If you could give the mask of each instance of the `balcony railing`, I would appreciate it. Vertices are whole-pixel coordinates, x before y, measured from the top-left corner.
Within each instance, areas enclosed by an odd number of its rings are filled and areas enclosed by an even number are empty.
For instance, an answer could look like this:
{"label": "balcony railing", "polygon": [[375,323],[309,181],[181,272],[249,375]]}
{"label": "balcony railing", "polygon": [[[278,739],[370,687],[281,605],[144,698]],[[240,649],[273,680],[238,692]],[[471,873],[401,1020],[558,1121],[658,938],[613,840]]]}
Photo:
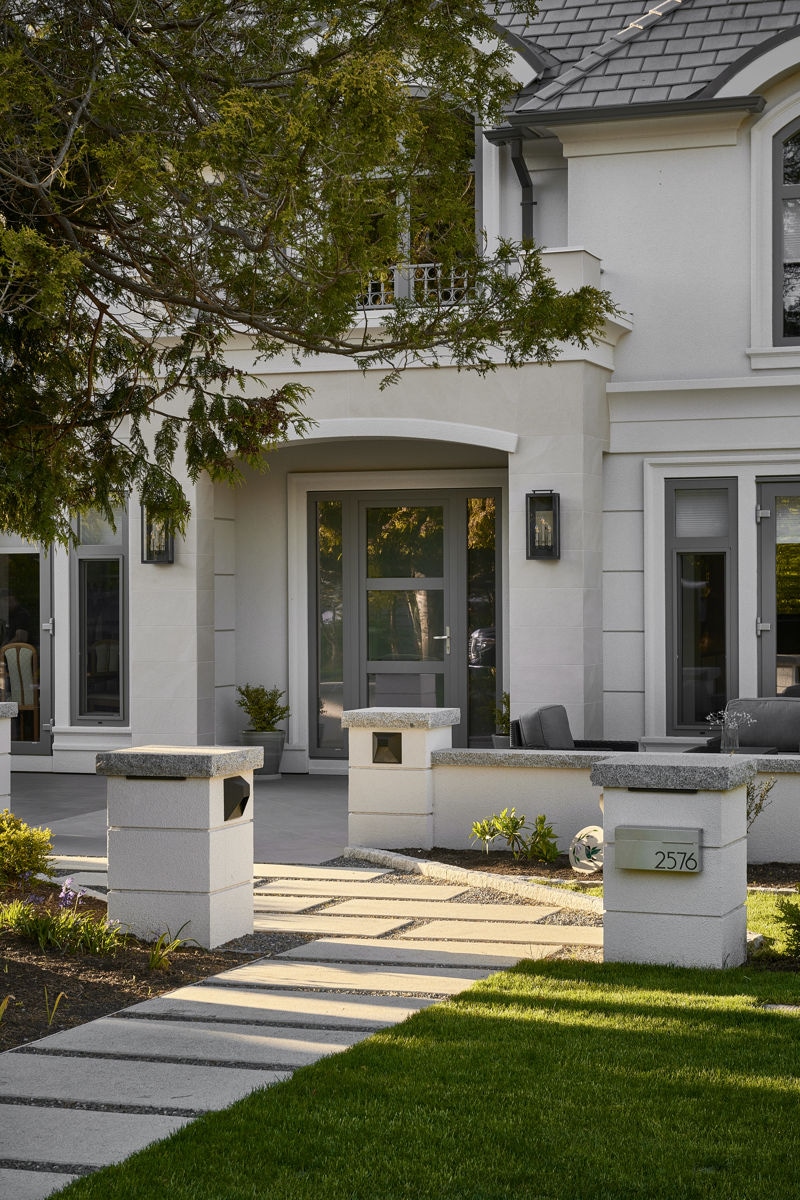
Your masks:
{"label": "balcony railing", "polygon": [[467,274],[456,268],[446,270],[438,263],[420,263],[390,268],[367,281],[364,292],[359,296],[359,304],[366,309],[389,307],[401,299],[423,302],[435,299],[442,304],[455,304],[465,300],[468,288]]}

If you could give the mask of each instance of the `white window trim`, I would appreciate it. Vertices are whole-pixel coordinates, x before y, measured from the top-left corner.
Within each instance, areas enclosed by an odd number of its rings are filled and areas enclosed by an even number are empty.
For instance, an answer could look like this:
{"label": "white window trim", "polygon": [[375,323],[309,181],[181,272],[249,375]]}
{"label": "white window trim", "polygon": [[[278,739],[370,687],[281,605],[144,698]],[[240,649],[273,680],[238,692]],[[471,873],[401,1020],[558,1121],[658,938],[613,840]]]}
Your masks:
{"label": "white window trim", "polygon": [[667,692],[666,661],[668,632],[666,625],[665,482],[667,478],[734,477],[738,480],[738,585],[736,589],[738,604],[738,691],[741,696],[756,696],[758,692],[758,645],[755,629],[758,616],[758,529],[755,517],[758,481],[774,476],[800,475],[800,453],[792,456],[776,452],[755,457],[738,454],[705,455],[647,459],[643,462],[644,514],[645,737],[663,737],[667,724]]}
{"label": "white window trim", "polygon": [[[288,633],[288,693],[291,698],[291,715],[289,719],[286,754],[294,770],[309,770],[308,686],[309,674],[308,574],[309,558],[307,506],[309,493],[327,491],[381,491],[385,490],[499,488],[503,494],[503,545],[507,545],[507,471],[503,469],[466,470],[384,471],[308,473],[290,473],[287,477],[287,495],[288,559],[287,566],[289,626]],[[313,764],[318,771],[323,760],[316,759]]]}
{"label": "white window trim", "polygon": [[800,117],[800,96],[795,94],[775,106],[755,125],[751,133],[751,344],[747,351],[752,370],[800,369],[800,345],[775,347],[773,339],[773,146],[776,135],[793,120]]}

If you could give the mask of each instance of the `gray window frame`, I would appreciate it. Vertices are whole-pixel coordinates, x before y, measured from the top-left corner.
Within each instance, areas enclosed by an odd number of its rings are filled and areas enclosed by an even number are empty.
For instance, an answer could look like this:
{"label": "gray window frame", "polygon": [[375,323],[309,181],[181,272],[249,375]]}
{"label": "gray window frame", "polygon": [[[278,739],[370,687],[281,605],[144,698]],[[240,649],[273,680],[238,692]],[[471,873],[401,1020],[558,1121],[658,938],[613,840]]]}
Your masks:
{"label": "gray window frame", "polygon": [[[76,726],[111,727],[126,726],[129,720],[129,649],[128,626],[128,516],[126,511],[119,520],[115,542],[93,545],[76,545],[72,547],[70,557],[70,592],[71,676],[70,683],[71,723]],[[82,608],[80,564],[86,561],[118,561],[120,580],[119,621],[120,713],[106,715],[88,714],[81,711],[83,691],[82,684],[84,668],[84,647],[82,643]]]}
{"label": "gray window frame", "polygon": [[783,229],[783,202],[787,199],[800,199],[800,184],[783,184],[783,147],[786,140],[800,131],[800,116],[782,128],[773,138],[772,176],[773,188],[773,345],[800,345],[800,335],[788,336],[783,333],[784,313],[783,286],[784,282]]}
{"label": "gray window frame", "polygon": [[[667,735],[686,735],[709,730],[706,723],[682,723],[678,720],[680,679],[680,615],[677,600],[678,570],[678,555],[686,553],[721,553],[725,556],[726,672],[726,701],[738,696],[738,478],[712,476],[672,478],[665,479],[666,620],[666,689]],[[675,494],[678,490],[727,489],[728,497],[728,534],[724,537],[678,537],[675,532]]]}

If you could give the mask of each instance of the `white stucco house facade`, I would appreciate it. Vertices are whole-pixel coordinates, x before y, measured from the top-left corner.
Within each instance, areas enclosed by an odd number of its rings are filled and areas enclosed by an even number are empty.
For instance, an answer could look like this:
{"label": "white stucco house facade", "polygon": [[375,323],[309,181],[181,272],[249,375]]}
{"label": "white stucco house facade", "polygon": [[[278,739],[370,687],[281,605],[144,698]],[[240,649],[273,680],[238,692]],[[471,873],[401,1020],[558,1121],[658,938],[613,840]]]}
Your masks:
{"label": "white stucco house facade", "polygon": [[[37,698],[15,723],[14,770],[93,771],[97,751],[126,745],[235,743],[244,720],[234,701],[237,683],[279,684],[291,705],[284,771],[345,771],[348,745],[338,719],[341,710],[395,701],[460,707],[456,744],[488,745],[495,702],[508,690],[513,715],[542,703],[564,703],[575,737],[644,738],[652,747],[702,736],[706,716],[734,696],[773,695],[800,682],[800,0],[663,0],[648,9],[641,0],[586,5],[574,0],[541,0],[538,20],[528,29],[509,11],[505,31],[517,53],[518,94],[499,127],[476,131],[477,227],[487,239],[533,237],[563,288],[593,282],[609,290],[619,310],[594,348],[565,347],[557,362],[475,376],[447,367],[409,369],[393,388],[339,360],[273,361],[271,375],[300,377],[312,387],[310,436],[282,447],[236,491],[204,480],[190,490],[194,518],[171,563],[143,563],[141,517],[134,504],[116,533],[86,520],[79,550],[47,552],[6,538],[0,545],[0,613],[4,642],[28,643],[36,650]],[[529,496],[552,492],[560,498],[560,557],[530,557]],[[230,349],[239,366],[255,371],[245,342]],[[2,681],[10,700],[13,670],[6,662]]]}

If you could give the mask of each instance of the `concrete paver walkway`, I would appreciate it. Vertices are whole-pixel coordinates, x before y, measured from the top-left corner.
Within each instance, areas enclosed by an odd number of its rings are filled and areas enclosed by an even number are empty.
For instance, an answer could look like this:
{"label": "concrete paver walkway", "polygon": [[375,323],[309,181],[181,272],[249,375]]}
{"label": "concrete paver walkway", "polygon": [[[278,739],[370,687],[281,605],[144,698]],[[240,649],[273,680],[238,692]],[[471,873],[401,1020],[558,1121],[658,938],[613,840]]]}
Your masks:
{"label": "concrete paver walkway", "polygon": [[[208,1111],[225,1107],[253,1090],[288,1078],[294,1069],[344,1049],[520,959],[548,957],[567,945],[600,944],[601,930],[585,926],[541,925],[536,922],[558,910],[557,905],[456,902],[466,886],[417,882],[385,882],[386,869],[256,864],[256,929],[318,934],[317,939],[272,958],[258,959],[208,979],[0,1055],[0,1200],[38,1200],[83,1174],[122,1159]],[[105,862],[87,857],[60,861],[60,868],[85,886],[103,887]]]}

